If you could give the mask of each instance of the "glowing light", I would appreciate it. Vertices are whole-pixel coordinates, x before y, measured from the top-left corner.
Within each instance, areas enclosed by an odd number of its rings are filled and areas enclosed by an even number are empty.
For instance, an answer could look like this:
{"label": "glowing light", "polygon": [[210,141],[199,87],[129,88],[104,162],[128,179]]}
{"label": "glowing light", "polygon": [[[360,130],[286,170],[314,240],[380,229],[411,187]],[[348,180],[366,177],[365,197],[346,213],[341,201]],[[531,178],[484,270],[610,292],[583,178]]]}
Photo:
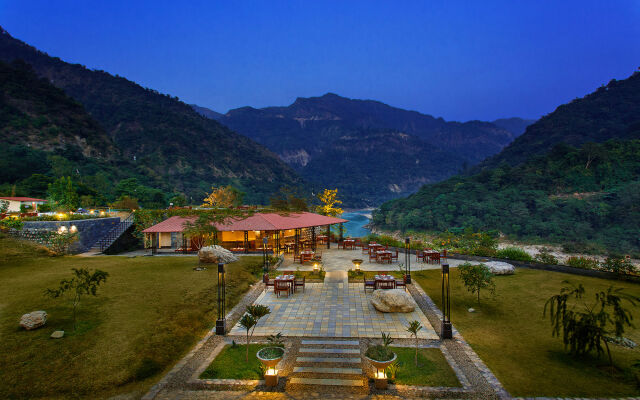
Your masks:
{"label": "glowing light", "polygon": [[58,233],[61,234],[65,233],[67,230],[68,229],[64,226],[60,226],[58,230]]}
{"label": "glowing light", "polygon": [[313,271],[316,272],[317,272],[319,268],[318,263],[314,263],[313,266]]}
{"label": "glowing light", "polygon": [[375,377],[375,379],[386,379],[386,376],[385,371],[377,371]]}
{"label": "glowing light", "polygon": [[266,372],[265,371],[265,375],[274,376],[278,375],[278,370],[274,368],[268,368]]}
{"label": "glowing light", "polygon": [[100,211],[100,216],[104,216],[105,214],[105,212],[104,211]]}
{"label": "glowing light", "polygon": [[77,227],[74,225],[73,224],[70,228],[70,232],[73,233],[77,232]]}

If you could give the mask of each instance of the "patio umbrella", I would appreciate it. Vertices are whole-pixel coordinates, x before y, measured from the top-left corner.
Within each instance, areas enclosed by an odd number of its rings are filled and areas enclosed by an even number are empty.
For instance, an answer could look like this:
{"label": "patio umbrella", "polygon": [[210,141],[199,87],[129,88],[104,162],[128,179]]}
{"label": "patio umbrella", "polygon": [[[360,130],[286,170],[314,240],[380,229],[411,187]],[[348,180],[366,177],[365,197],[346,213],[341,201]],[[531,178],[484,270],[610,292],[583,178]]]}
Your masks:
{"label": "patio umbrella", "polygon": [[226,264],[239,260],[233,253],[226,249],[222,247],[217,245],[207,246],[200,249],[198,253],[199,259],[201,263],[221,263]]}

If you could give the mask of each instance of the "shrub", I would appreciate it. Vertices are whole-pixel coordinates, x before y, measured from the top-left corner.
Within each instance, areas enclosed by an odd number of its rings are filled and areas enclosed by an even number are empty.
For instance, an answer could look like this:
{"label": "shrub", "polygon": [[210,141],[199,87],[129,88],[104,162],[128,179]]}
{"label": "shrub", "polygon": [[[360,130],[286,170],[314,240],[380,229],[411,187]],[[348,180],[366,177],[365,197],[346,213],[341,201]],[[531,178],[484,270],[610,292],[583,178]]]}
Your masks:
{"label": "shrub", "polygon": [[619,274],[630,274],[635,272],[635,268],[633,264],[629,260],[622,257],[610,256],[600,265],[603,270]]}
{"label": "shrub", "polygon": [[535,257],[535,261],[540,263],[554,265],[558,264],[558,260],[552,253],[551,255],[551,250],[545,247],[544,247],[539,250],[539,252]]}
{"label": "shrub", "polygon": [[390,335],[383,332],[382,335],[382,342],[384,343],[368,347],[365,353],[367,357],[373,360],[380,361],[388,361],[394,358],[394,352],[388,347],[393,341]]}
{"label": "shrub", "polygon": [[496,257],[501,258],[513,260],[524,261],[531,261],[534,259],[526,251],[520,248],[516,247],[507,247],[496,252]]}
{"label": "shrub", "polygon": [[6,231],[11,229],[20,230],[23,228],[23,222],[21,219],[13,218],[5,218],[1,220],[0,221],[0,230]]}
{"label": "shrub", "polygon": [[566,262],[567,265],[572,267],[591,270],[596,270],[600,268],[600,263],[597,259],[579,256],[572,256],[567,259]]}

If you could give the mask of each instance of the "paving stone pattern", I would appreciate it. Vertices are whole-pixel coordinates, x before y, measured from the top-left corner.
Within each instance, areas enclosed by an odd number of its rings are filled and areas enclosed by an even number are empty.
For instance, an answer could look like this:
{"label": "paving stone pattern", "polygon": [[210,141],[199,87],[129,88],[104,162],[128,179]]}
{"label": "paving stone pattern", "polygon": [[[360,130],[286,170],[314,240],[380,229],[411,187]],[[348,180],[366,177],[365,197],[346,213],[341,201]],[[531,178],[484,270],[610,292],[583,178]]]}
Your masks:
{"label": "paving stone pattern", "polygon": [[[279,331],[285,336],[326,337],[380,337],[381,332],[389,332],[393,338],[408,338],[412,336],[405,330],[409,321],[418,320],[424,327],[419,334],[420,339],[438,339],[437,335],[426,317],[416,304],[416,310],[410,313],[383,313],[376,310],[370,303],[371,291],[364,292],[362,283],[339,283],[326,281],[322,283],[307,283],[304,293],[300,290],[289,297],[285,295],[276,296],[272,290],[264,292],[255,302],[269,307],[272,313],[260,319],[254,334],[258,336],[266,336]],[[243,335],[243,328],[237,324],[231,331],[229,335]]]}

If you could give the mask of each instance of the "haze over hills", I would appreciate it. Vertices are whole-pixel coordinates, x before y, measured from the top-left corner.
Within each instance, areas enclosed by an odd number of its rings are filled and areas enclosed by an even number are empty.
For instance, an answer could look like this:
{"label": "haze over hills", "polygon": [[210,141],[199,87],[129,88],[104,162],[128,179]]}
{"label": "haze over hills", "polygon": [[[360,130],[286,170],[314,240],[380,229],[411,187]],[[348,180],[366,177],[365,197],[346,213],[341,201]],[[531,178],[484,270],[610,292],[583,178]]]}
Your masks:
{"label": "haze over hills", "polygon": [[399,109],[374,100],[354,100],[330,93],[319,97],[299,98],[288,107],[268,107],[260,109],[245,107],[231,110],[222,115],[201,107],[195,108],[199,113],[216,119],[225,125],[261,143],[276,153],[286,162],[298,170],[303,177],[321,186],[338,187],[346,204],[352,207],[377,205],[381,201],[413,192],[422,184],[442,180],[500,150],[519,134],[493,124],[480,121],[450,122],[417,112]]}
{"label": "haze over hills", "polygon": [[[273,153],[249,139],[236,133],[212,119],[202,117],[190,107],[177,99],[140,86],[126,79],[101,71],[90,70],[81,65],[68,63],[48,55],[14,38],[0,28],[0,59],[9,62],[20,59],[31,65],[36,74],[64,91],[67,95],[80,102],[100,127],[96,132],[106,133],[114,147],[100,146],[101,156],[105,158],[120,158],[132,163],[136,174],[146,177],[148,183],[161,188],[168,193],[184,193],[198,201],[213,184],[225,184],[232,183],[247,193],[247,201],[266,202],[271,194],[283,186],[294,186],[300,183],[300,177]],[[23,130],[9,130],[2,132],[10,141],[39,147],[37,137]],[[98,149],[91,149],[81,141],[73,142],[83,154],[95,153]]]}
{"label": "haze over hills", "polygon": [[374,225],[391,230],[446,230],[453,227],[470,227],[483,230],[496,229],[515,238],[563,243],[570,252],[587,250],[640,253],[640,150],[640,71],[624,80],[613,81],[582,98],[561,106],[526,129],[525,133],[501,152],[481,164],[472,175],[460,175],[439,183],[425,186],[409,197],[384,203],[374,214]]}

